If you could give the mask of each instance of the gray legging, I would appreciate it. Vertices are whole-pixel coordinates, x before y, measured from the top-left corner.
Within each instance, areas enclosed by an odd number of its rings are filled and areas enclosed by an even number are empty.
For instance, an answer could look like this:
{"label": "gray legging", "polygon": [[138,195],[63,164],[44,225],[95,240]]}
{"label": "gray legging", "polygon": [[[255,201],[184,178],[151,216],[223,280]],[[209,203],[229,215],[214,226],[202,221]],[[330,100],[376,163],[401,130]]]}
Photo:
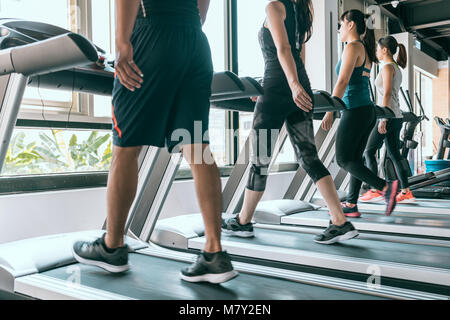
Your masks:
{"label": "gray legging", "polygon": [[386,126],[387,130],[387,134],[380,134],[378,131],[378,122],[372,131],[368,141],[364,156],[366,163],[370,170],[376,174],[378,171],[378,165],[376,157],[376,153],[382,146],[384,141],[389,155],[393,162],[399,179],[401,188],[405,189],[409,187],[408,178],[408,173],[402,165],[401,162],[403,159],[400,153],[400,142],[399,138],[403,123],[403,119],[399,118],[392,119],[389,119]]}
{"label": "gray legging", "polygon": [[[268,105],[263,98],[257,103],[254,115],[253,128],[251,135],[251,148],[252,152],[250,173],[247,185],[248,189],[254,191],[265,191],[268,170],[274,145],[280,129],[286,123],[287,130],[292,143],[294,147],[295,154],[297,159],[303,168],[315,183],[324,177],[330,174],[318,157],[317,150],[315,145],[312,112],[307,113],[295,106],[296,110],[286,115],[282,111],[282,107],[279,102],[285,100],[281,96],[278,103]],[[276,112],[265,113],[265,107],[268,107]]]}

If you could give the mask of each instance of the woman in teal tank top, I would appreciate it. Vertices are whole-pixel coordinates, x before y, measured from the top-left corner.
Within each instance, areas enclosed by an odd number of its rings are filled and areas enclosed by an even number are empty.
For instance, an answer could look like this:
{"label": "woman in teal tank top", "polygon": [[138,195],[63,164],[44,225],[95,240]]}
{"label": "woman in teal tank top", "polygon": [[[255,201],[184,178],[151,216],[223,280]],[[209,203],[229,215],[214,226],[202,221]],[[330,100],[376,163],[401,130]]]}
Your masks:
{"label": "woman in teal tank top", "polygon": [[[377,62],[374,30],[367,28],[366,17],[360,10],[345,11],[341,18],[340,34],[342,42],[348,42],[336,69],[339,77],[332,95],[343,99],[347,109],[342,111],[339,126],[336,137],[336,160],[339,166],[351,174],[347,203],[343,204],[344,214],[350,217],[357,217],[361,215],[357,207],[357,203],[362,182],[368,183],[384,195],[387,204],[386,215],[390,215],[395,207],[398,188],[398,181],[388,182],[380,178],[364,165],[363,155],[370,134],[376,123],[376,115],[374,105],[370,97],[369,80],[372,64]],[[331,128],[335,115],[329,111],[324,118],[322,124],[323,129],[327,130]]]}
{"label": "woman in teal tank top", "polygon": [[[363,63],[360,67],[355,67],[352,74],[342,99],[346,105],[348,109],[357,108],[363,106],[370,106],[373,104],[370,97],[369,82],[369,77],[364,75],[369,75],[372,69],[366,68],[366,58]],[[340,59],[336,67],[336,72],[339,76],[342,64],[342,59]],[[363,41],[357,39],[356,42],[360,42],[364,45]]]}

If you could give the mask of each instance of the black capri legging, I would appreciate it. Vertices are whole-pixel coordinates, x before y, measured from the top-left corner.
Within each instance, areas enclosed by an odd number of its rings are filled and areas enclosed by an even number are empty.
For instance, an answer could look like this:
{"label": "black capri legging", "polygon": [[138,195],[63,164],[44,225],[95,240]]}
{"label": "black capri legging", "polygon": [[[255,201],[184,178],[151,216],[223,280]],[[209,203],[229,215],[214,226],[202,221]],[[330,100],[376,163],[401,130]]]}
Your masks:
{"label": "black capri legging", "polygon": [[[330,174],[318,157],[317,150],[315,145],[313,123],[313,112],[307,113],[295,106],[294,110],[287,114],[282,111],[286,109],[284,103],[294,103],[286,101],[286,95],[278,97],[280,99],[268,99],[267,95],[259,99],[254,112],[253,129],[251,136],[251,166],[247,189],[260,192],[265,190],[269,164],[271,160],[273,148],[275,144],[280,130],[285,123],[291,141],[294,149],[297,160],[303,168],[315,183],[322,178]],[[292,101],[289,95],[287,97]]]}
{"label": "black capri legging", "polygon": [[376,115],[374,106],[363,106],[358,108],[343,110],[336,138],[336,159],[339,166],[351,174],[349,190],[347,201],[354,204],[357,203],[362,182],[365,182],[377,189],[381,190],[386,186],[386,181],[380,178],[368,168],[364,164],[363,156],[367,143],[369,137],[376,122]]}

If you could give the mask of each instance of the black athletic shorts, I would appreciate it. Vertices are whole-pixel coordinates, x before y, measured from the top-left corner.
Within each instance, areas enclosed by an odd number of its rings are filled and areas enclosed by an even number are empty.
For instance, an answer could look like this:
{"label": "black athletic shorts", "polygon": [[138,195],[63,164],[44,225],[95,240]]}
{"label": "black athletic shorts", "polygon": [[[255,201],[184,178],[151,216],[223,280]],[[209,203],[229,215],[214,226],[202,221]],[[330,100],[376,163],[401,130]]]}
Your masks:
{"label": "black athletic shorts", "polygon": [[209,144],[208,132],[211,88],[213,69],[210,47],[206,35],[202,32],[200,19],[180,18],[171,21],[165,17],[149,17],[137,19],[131,38],[134,52],[134,61],[144,74],[142,87],[133,92],[124,87],[116,77],[114,82],[112,111],[113,119],[113,144],[120,147],[127,147],[147,145],[162,147],[166,146],[170,152],[179,152],[182,145],[195,144]]}

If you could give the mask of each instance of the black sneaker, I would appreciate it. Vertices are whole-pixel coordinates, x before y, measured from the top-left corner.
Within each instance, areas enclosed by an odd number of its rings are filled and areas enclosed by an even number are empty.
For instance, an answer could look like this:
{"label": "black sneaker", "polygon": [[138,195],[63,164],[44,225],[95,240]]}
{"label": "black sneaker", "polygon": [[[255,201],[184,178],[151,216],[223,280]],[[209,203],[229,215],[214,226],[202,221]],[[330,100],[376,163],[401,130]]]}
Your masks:
{"label": "black sneaker", "polygon": [[81,241],[75,242],[72,249],[74,257],[79,263],[97,266],[113,273],[118,273],[127,271],[130,267],[128,263],[128,246],[126,246],[114,249],[107,249],[104,240],[106,233],[102,237],[92,242]]}
{"label": "black sneaker", "polygon": [[361,212],[360,214],[357,204],[355,207],[351,208],[346,205],[346,203],[341,203],[341,204],[343,211],[344,215],[347,217],[355,218],[359,218],[361,216]]}
{"label": "black sneaker", "polygon": [[396,197],[399,189],[399,185],[398,180],[393,180],[395,181],[388,182],[388,188],[384,195],[387,206],[386,207],[386,213],[385,211],[386,216],[390,216],[391,212],[392,213],[396,206]]}
{"label": "black sneaker", "polygon": [[196,262],[190,266],[182,269],[180,275],[183,280],[190,282],[199,282],[222,283],[230,280],[238,276],[238,272],[234,270],[232,265],[231,260],[226,252],[222,251],[223,252],[209,253],[202,252],[197,258]]}
{"label": "black sneaker", "polygon": [[359,233],[354,227],[351,222],[347,221],[341,226],[333,225],[331,221],[329,227],[321,234],[315,237],[314,241],[321,244],[332,244],[337,242],[351,239],[357,237]]}
{"label": "black sneaker", "polygon": [[239,223],[238,216],[235,217],[227,219],[222,219],[222,232],[228,235],[232,235],[235,236],[249,238],[247,237],[252,237],[254,236],[254,232],[252,223],[250,223],[243,225]]}

